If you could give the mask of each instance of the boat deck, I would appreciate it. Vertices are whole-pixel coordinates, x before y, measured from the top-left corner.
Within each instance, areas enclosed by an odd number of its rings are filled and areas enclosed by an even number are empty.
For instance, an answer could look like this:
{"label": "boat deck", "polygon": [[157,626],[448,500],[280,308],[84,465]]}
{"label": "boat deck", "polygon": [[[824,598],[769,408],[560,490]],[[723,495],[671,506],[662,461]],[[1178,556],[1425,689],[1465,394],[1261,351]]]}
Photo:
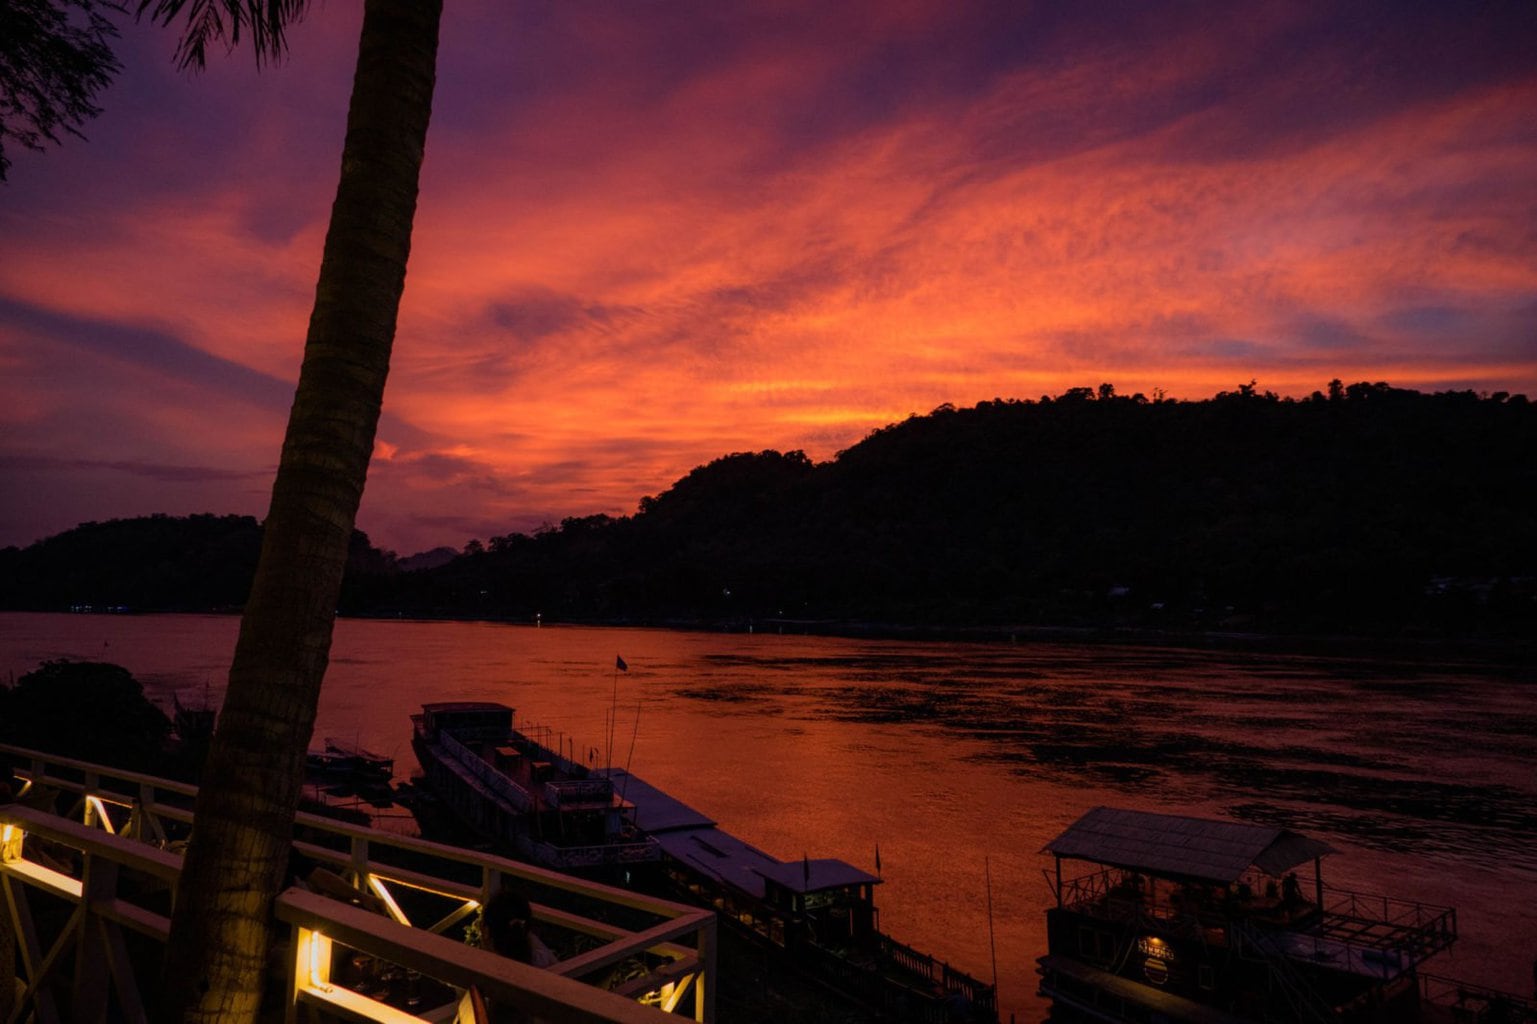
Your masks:
{"label": "boat deck", "polygon": [[[1169,1020],[1197,1024],[1254,1024],[1251,1020],[1234,1016],[1214,1007],[1163,991],[1059,955],[1048,955],[1038,960],[1042,983],[1042,994],[1082,1012],[1108,1020],[1131,1020],[1140,1018],[1128,1015],[1129,1007],[1138,1007]],[[1149,1019],[1144,1013],[1140,1019]]]}

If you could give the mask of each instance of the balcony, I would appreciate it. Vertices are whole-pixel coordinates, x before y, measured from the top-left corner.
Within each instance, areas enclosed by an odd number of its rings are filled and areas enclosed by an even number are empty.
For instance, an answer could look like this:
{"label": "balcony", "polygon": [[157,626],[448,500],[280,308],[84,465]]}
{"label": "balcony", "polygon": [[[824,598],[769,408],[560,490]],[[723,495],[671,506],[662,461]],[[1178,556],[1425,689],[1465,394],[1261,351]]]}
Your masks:
{"label": "balcony", "polygon": [[[296,820],[296,850],[342,877],[361,897],[349,902],[294,887],[278,895],[274,912],[284,939],[275,957],[282,962],[284,1016],[397,1023],[473,1021],[477,997],[552,1022],[659,1022],[683,1014],[702,1022],[714,1021],[716,922],[713,913],[499,858],[301,813]],[[24,766],[15,771],[18,802],[0,805],[0,889],[16,932],[22,994],[10,1020],[148,1020],[143,992],[158,973],[196,789],[184,784],[0,745],[0,757]],[[465,943],[464,929],[493,892],[512,885],[530,894],[536,928],[553,940],[560,960],[548,969],[532,967]]]}

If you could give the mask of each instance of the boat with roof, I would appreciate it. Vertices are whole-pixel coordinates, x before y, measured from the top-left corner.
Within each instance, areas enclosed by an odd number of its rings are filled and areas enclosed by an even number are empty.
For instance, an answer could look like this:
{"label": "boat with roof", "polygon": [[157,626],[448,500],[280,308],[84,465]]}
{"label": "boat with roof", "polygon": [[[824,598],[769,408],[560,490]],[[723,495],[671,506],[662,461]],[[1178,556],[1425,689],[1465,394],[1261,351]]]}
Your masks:
{"label": "boat with roof", "polygon": [[513,709],[497,702],[455,701],[423,704],[421,714],[412,716],[414,750],[429,786],[455,816],[480,835],[526,861],[559,871],[608,876],[632,867],[660,862],[661,850],[656,841],[635,827],[634,808],[616,792],[612,780],[513,729]]}
{"label": "boat with roof", "polygon": [[[525,860],[566,871],[618,866],[627,870],[620,880],[637,885],[661,884],[671,894],[714,909],[736,934],[783,957],[783,961],[867,1008],[875,1019],[932,1024],[996,1024],[996,988],[880,932],[873,893],[881,878],[840,859],[805,857],[785,862],[723,830],[714,820],[623,768],[584,766],[513,728],[513,709],[492,701],[424,704],[422,714],[413,716],[413,744],[432,788],[461,820],[486,837],[510,843]],[[633,865],[658,864],[660,869],[629,871]]]}
{"label": "boat with roof", "polygon": [[[1336,852],[1328,843],[1285,829],[1253,824],[1097,806],[1044,847],[1056,863],[1049,879],[1056,901],[1047,913],[1048,952],[1039,961],[1040,993],[1052,1001],[1052,1021],[1218,1024],[1453,1021],[1511,1024],[1537,1022],[1537,1009],[1529,1000],[1427,974],[1422,965],[1450,948],[1457,936],[1456,909],[1335,888],[1323,882],[1322,859]],[[1090,866],[1085,874],[1064,874],[1064,862]]]}
{"label": "boat with roof", "polygon": [[714,820],[624,769],[605,771],[636,809],[635,823],[660,844],[672,894],[715,909],[723,922],[754,943],[783,954],[788,961],[863,1005],[882,1020],[991,1024],[998,1020],[996,987],[879,931],[874,889],[883,879],[847,862],[832,858],[781,860],[722,829]]}

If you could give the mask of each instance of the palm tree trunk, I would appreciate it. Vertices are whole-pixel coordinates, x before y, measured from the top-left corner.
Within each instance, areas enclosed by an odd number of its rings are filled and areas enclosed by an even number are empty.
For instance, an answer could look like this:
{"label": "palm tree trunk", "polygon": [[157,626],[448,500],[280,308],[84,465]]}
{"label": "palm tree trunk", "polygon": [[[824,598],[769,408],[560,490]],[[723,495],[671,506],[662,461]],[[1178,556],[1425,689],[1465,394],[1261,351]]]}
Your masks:
{"label": "palm tree trunk", "polygon": [[196,808],[196,820],[174,908],[162,988],[163,1020],[250,1022],[257,1012],[272,935],[271,903],[283,880],[308,745],[328,656],[342,572],[372,450],[404,281],[434,82],[441,0],[367,0],[337,193],[328,231],[300,376],[265,527],[261,554]]}

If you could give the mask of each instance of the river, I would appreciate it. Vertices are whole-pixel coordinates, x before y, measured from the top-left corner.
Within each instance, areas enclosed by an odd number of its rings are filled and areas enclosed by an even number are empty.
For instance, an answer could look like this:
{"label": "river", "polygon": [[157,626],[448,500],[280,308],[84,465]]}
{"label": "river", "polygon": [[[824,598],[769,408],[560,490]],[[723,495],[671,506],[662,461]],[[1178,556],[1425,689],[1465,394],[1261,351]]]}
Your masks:
{"label": "river", "polygon": [[[1044,950],[1044,913],[1051,899],[1041,847],[1084,811],[1101,804],[1286,825],[1326,840],[1341,852],[1324,863],[1329,884],[1458,907],[1461,938],[1429,971],[1526,994],[1537,944],[1537,682],[1530,671],[1419,655],[1356,657],[1061,643],[976,644],[882,641],[782,635],[434,622],[340,620],[315,735],[344,737],[397,757],[402,776],[412,767],[408,717],[424,700],[493,698],[516,707],[520,724],[541,723],[578,750],[605,745],[606,719],[616,706],[615,760],[713,817],[727,830],[783,859],[836,856],[873,871],[878,846],[884,880],[877,893],[883,930],[985,980],[997,972],[1004,1019],[1041,1020],[1033,965]],[[130,668],[156,700],[221,693],[239,624],[232,617],[0,614],[0,674],[19,676],[49,658],[104,659]]]}

